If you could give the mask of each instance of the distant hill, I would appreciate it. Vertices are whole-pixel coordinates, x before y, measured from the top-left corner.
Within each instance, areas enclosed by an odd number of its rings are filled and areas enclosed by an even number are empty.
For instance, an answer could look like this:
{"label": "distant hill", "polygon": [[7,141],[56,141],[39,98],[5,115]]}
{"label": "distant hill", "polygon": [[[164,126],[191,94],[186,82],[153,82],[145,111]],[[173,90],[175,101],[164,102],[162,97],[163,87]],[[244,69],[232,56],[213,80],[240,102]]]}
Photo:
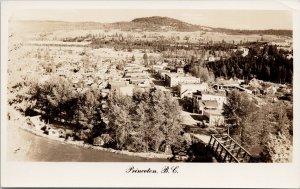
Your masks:
{"label": "distant hill", "polygon": [[194,25],[175,19],[167,17],[154,16],[152,17],[146,17],[133,19],[132,21],[128,22],[120,22],[112,23],[113,28],[118,29],[129,31],[158,31],[187,31],[185,32],[198,31],[205,29],[198,25]]}
{"label": "distant hill", "polygon": [[243,30],[235,29],[217,28],[213,28],[213,31],[217,32],[221,32],[233,35],[241,35],[239,34],[246,35],[256,34],[265,35],[278,35],[292,37],[293,32],[291,31],[293,30],[281,30],[283,29],[277,30],[273,29],[261,30]]}
{"label": "distant hill", "polygon": [[56,21],[52,21],[44,20],[46,21],[32,20],[23,20],[21,21],[11,21],[10,28],[11,29],[18,32],[30,33],[37,32],[51,32],[61,30],[77,30],[84,29],[82,30],[95,29],[102,29],[104,24],[96,22],[74,22]]}
{"label": "distant hill", "polygon": [[154,17],[149,17],[137,18],[131,21],[132,24],[135,24],[141,26],[145,26],[145,27],[149,26],[156,29],[167,30],[186,31],[191,31],[204,30],[198,25],[194,25],[175,19],[167,17],[153,16]]}
{"label": "distant hill", "polygon": [[200,31],[204,31],[221,32],[226,33],[232,35],[236,35],[240,34],[245,35],[255,34],[266,35],[271,35],[292,36],[292,30],[240,30],[221,28],[215,28],[197,25],[190,24],[173,18],[156,16],[150,17],[145,17],[133,19],[132,21],[128,22],[103,23],[95,22],[75,22],[53,21],[13,21],[10,23],[14,23],[15,28],[17,25],[18,30],[22,29],[22,32],[50,32],[58,30],[83,30],[106,29],[119,29],[125,31],[155,31],[159,32],[168,31],[182,31],[187,32]]}

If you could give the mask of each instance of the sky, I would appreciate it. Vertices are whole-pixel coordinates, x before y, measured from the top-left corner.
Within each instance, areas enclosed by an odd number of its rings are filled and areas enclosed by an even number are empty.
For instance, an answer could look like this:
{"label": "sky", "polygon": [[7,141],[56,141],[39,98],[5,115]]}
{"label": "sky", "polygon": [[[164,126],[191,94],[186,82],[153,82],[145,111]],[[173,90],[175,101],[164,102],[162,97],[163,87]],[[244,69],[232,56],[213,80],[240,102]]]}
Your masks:
{"label": "sky", "polygon": [[60,9],[51,10],[41,9],[28,10],[15,11],[12,13],[11,20],[45,20],[68,21],[91,21],[105,23],[110,23],[120,21],[130,21],[136,18],[154,16],[165,16],[173,18],[193,24],[206,26],[227,28],[236,29],[292,29],[292,13],[288,11],[278,10],[190,10],[178,9],[168,10],[146,9],[145,10],[139,9],[134,10],[102,9],[75,9],[71,10],[67,9],[66,10]]}

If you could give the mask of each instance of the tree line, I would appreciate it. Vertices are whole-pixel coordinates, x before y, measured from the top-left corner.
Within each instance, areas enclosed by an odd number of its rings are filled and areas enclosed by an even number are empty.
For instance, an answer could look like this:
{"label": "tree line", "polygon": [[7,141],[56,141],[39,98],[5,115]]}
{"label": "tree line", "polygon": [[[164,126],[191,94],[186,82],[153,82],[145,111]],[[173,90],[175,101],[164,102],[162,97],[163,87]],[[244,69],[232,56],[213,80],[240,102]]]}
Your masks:
{"label": "tree line", "polygon": [[[66,129],[74,131],[72,135],[76,140],[81,140],[93,144],[96,138],[106,134],[108,139],[105,145],[120,150],[128,150],[138,152],[146,152],[150,151],[159,152],[165,151],[169,147],[176,145],[177,147],[182,144],[178,141],[183,141],[182,131],[180,123],[181,119],[180,114],[180,107],[177,101],[172,98],[171,94],[163,92],[159,90],[151,89],[150,91],[142,92],[137,90],[132,97],[121,95],[115,92],[110,93],[107,97],[102,96],[101,91],[90,89],[82,90],[75,89],[67,79],[60,77],[54,77],[44,82],[38,82],[33,80],[26,91],[23,91],[25,97],[21,98],[21,101],[26,101],[25,106],[22,110],[25,114],[29,115],[33,112],[39,112],[46,123],[54,124]],[[103,108],[102,104],[105,100],[107,103],[107,108]],[[13,100],[12,103],[20,103]]]}
{"label": "tree line", "polygon": [[212,29],[217,32],[224,32],[229,34],[238,35],[250,35],[254,34],[267,35],[287,36],[292,37],[293,31],[291,30],[277,30],[273,29],[263,30],[243,30],[235,29],[217,28]]}
{"label": "tree line", "polygon": [[108,98],[108,109],[107,116],[109,121],[108,126],[111,131],[112,138],[114,139],[116,147],[119,149],[123,149],[135,151],[140,151],[144,152],[153,151],[157,152],[165,150],[167,146],[171,146],[177,143],[181,135],[181,131],[182,131],[180,123],[181,119],[180,114],[180,107],[177,101],[172,98],[171,94],[154,89],[147,92],[136,91],[132,97],[126,96],[122,96],[117,93],[112,93]]}
{"label": "tree line", "polygon": [[234,53],[230,58],[226,59],[221,58],[219,61],[210,62],[206,64],[209,70],[213,72],[216,77],[220,77],[231,78],[233,77],[244,78],[246,79],[255,77],[262,80],[267,81],[278,83],[292,83],[293,77],[293,58],[289,59],[286,56],[287,52],[282,51],[277,49],[276,46],[267,45],[262,48],[256,47],[250,47],[248,55],[244,57],[241,54],[241,52]]}
{"label": "tree line", "polygon": [[228,103],[224,105],[224,116],[226,117],[227,121],[231,123],[230,130],[230,135],[244,147],[250,151],[254,151],[256,154],[255,158],[259,161],[266,162],[290,162],[292,155],[292,149],[293,127],[292,123],[293,117],[293,113],[292,106],[287,105],[282,102],[259,105],[257,101],[247,94],[234,90],[228,94],[227,99]]}

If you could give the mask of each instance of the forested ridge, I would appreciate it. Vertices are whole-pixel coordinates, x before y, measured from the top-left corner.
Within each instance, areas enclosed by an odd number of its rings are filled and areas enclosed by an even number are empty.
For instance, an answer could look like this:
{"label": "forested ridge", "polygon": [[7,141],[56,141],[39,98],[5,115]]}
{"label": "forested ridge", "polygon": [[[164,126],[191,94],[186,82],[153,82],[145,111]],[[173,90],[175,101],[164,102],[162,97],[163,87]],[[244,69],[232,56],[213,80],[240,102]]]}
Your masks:
{"label": "forested ridge", "polygon": [[242,30],[236,29],[218,28],[214,28],[213,30],[217,32],[222,32],[234,35],[242,35],[240,34],[249,35],[255,34],[266,35],[276,35],[292,37],[293,33],[293,31],[291,30],[285,30],[281,29],[275,30],[276,29],[259,30]]}
{"label": "forested ridge", "polygon": [[232,54],[234,55],[227,59],[222,59],[218,61],[210,62],[205,65],[212,71],[217,78],[221,76],[227,78],[235,77],[242,78],[251,78],[255,77],[262,80],[267,81],[278,83],[292,83],[293,77],[293,58],[288,59],[286,56],[288,53],[277,49],[276,46],[266,45],[261,49],[257,47],[250,47],[248,56],[243,57],[238,53]]}
{"label": "forested ridge", "polygon": [[150,31],[162,31],[166,30],[161,26],[169,26],[168,30],[179,31],[191,32],[196,31],[203,31],[218,32],[225,33],[231,35],[250,35],[254,34],[265,35],[276,35],[292,37],[293,31],[291,30],[276,29],[258,30],[245,30],[222,28],[215,28],[206,26],[190,24],[173,18],[156,16],[146,17],[136,18],[131,21],[127,22],[102,23],[98,22],[72,22],[49,20],[45,21],[29,20],[19,20],[14,22],[26,28],[25,30],[50,31],[65,29],[69,30],[74,29],[82,29],[86,30],[99,29],[119,29],[125,31],[139,30]]}

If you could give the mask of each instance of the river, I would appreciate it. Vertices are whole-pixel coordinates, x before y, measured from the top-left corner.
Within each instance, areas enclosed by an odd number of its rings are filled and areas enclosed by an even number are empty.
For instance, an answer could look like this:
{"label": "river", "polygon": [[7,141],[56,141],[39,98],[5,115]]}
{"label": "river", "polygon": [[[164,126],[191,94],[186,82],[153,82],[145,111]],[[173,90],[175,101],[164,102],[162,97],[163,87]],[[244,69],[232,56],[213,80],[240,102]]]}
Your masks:
{"label": "river", "polygon": [[7,134],[8,138],[8,144],[7,153],[9,161],[31,161],[54,162],[166,162],[169,160],[163,159],[150,159],[119,154],[99,150],[83,148],[83,147],[73,145],[64,143],[35,135],[29,132],[23,130],[15,126],[8,126]]}

